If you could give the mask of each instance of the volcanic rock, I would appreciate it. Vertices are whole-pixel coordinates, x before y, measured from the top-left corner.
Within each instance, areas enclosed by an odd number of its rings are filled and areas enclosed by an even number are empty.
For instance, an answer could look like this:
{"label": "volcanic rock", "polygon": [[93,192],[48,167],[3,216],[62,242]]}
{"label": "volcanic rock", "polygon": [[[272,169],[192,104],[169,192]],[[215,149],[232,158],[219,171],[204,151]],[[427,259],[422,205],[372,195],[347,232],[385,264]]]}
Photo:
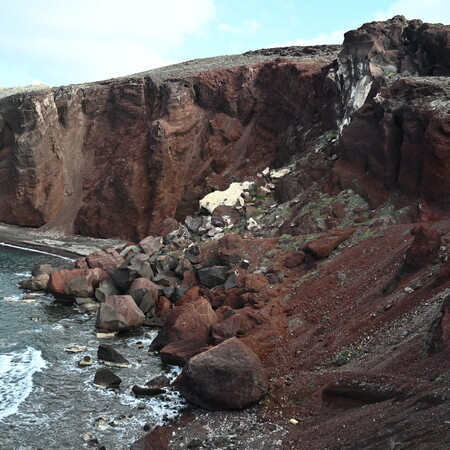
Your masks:
{"label": "volcanic rock", "polygon": [[161,236],[148,236],[139,242],[139,245],[142,249],[148,256],[152,256],[152,255],[160,250],[163,245],[162,238]]}
{"label": "volcanic rock", "polygon": [[213,267],[208,267],[198,270],[197,274],[198,274],[200,284],[209,288],[212,288],[219,285],[224,284],[228,277],[228,267],[224,266],[211,266]]}
{"label": "volcanic rock", "polygon": [[441,237],[438,231],[437,231],[430,225],[425,223],[414,227],[411,231],[411,233],[414,237],[413,241],[406,254],[405,262],[412,267],[419,268],[431,262],[436,255],[440,247]]}
{"label": "volcanic rock", "polygon": [[111,277],[101,281],[99,285],[95,290],[95,297],[97,301],[102,302],[104,301],[106,297],[113,295],[119,295],[120,293],[118,289],[115,285]]}
{"label": "volcanic rock", "polygon": [[241,325],[241,316],[234,314],[229,317],[213,325],[211,329],[213,344],[217,345],[226,340],[236,336],[237,333]]}
{"label": "volcanic rock", "polygon": [[203,297],[186,302],[181,305],[176,307],[169,312],[166,321],[156,337],[150,345],[150,349],[159,351],[168,344],[180,340],[195,340],[203,342],[206,345],[209,339],[211,326],[217,322],[218,318],[207,299]]}
{"label": "volcanic rock", "polygon": [[101,281],[107,278],[108,274],[100,269],[83,269],[61,270],[55,270],[51,272],[48,284],[48,290],[57,297],[67,298],[82,297],[91,297],[94,295],[94,291]]}
{"label": "volcanic rock", "polygon": [[188,340],[180,340],[170,343],[162,348],[160,352],[161,361],[165,364],[178,366],[183,367],[190,358],[208,349],[203,340],[194,340],[190,339]]}
{"label": "volcanic rock", "polygon": [[95,387],[106,388],[118,388],[122,381],[120,377],[115,374],[110,369],[104,368],[100,368],[96,372],[93,383]]}
{"label": "volcanic rock", "polygon": [[137,254],[128,259],[128,260],[114,272],[113,277],[114,284],[123,292],[126,292],[130,287],[133,281],[137,278],[142,277],[152,279],[154,275],[150,265],[149,256],[146,254]]}
{"label": "volcanic rock", "polygon": [[268,380],[259,358],[244,344],[236,338],[231,338],[212,348],[191,358],[185,366],[181,374],[175,382],[175,386],[180,392],[182,396],[192,403],[209,410],[226,409],[241,409],[256,402],[267,393]]}
{"label": "volcanic rock", "polygon": [[133,330],[139,328],[145,320],[145,316],[130,295],[115,295],[106,297],[104,302],[100,306],[96,321],[96,328],[109,331],[120,331]]}
{"label": "volcanic rock", "polygon": [[100,344],[98,348],[97,355],[99,362],[106,365],[110,366],[121,367],[131,367],[131,363],[126,359],[118,352],[111,346],[106,344]]}
{"label": "volcanic rock", "polygon": [[156,302],[158,298],[161,287],[157,285],[151,281],[145,278],[139,278],[134,280],[129,289],[128,295],[132,296],[136,304],[147,317],[153,316],[156,310]]}

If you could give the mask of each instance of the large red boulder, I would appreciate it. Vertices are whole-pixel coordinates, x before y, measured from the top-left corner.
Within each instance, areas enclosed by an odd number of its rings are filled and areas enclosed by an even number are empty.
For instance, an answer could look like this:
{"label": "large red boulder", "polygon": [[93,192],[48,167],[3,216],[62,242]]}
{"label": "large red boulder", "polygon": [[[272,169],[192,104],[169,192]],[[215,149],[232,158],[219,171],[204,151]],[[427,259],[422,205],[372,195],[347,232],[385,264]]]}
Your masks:
{"label": "large red boulder", "polygon": [[242,409],[258,401],[266,394],[268,386],[268,380],[264,369],[258,356],[248,347],[236,338],[231,338],[212,348],[191,358],[184,367],[182,372],[175,382],[175,386],[186,400],[208,410],[233,409]]}
{"label": "large red boulder", "polygon": [[163,326],[154,340],[151,344],[150,349],[159,351],[168,344],[180,340],[196,340],[207,344],[210,336],[211,326],[218,322],[217,314],[213,310],[209,301],[203,297],[199,297],[195,299],[184,303],[180,306],[175,308],[169,313]]}
{"label": "large red boulder", "polygon": [[130,295],[113,295],[105,298],[105,302],[101,303],[97,316],[96,323],[96,328],[109,331],[122,331],[138,329],[145,320],[145,316]]}
{"label": "large red boulder", "polygon": [[99,283],[108,277],[108,273],[99,268],[93,269],[83,269],[61,270],[55,270],[51,272],[47,288],[51,293],[57,297],[67,298],[84,297],[93,297],[94,295],[95,288],[99,286]]}

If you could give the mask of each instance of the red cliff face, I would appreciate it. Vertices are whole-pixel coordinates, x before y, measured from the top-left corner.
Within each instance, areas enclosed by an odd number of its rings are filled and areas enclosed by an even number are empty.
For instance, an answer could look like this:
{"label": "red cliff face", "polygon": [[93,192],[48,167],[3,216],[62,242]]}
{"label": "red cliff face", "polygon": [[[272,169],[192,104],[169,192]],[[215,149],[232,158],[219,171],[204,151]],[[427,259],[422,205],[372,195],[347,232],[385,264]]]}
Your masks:
{"label": "red cliff face", "polygon": [[386,22],[373,22],[346,34],[343,46],[270,49],[236,56],[193,61],[120,79],[19,94],[0,99],[0,221],[100,237],[118,236],[136,241],[152,232],[168,217],[181,218],[197,210],[198,200],[210,191],[227,187],[231,182],[256,173],[266,166],[282,166],[298,153],[316,151],[326,130],[339,129],[338,159],[333,171],[342,188],[352,187],[367,197],[372,207],[379,206],[392,191],[429,203],[450,201],[449,129],[450,89],[447,78],[450,73],[449,27],[407,20],[398,16]]}
{"label": "red cliff face", "polygon": [[[320,133],[321,88],[324,69],[334,56],[336,48],[323,48],[317,56],[288,54],[282,59],[277,52],[255,53],[243,57],[230,67],[206,70],[197,61],[171,68],[171,73],[156,73],[87,85],[71,86],[29,94],[8,97],[0,101],[1,120],[0,159],[0,221],[29,226],[59,228],[65,231],[100,237],[117,236],[138,240],[157,228],[166,217],[182,216],[197,209],[198,199],[211,190],[226,186],[233,180],[256,172],[279,161],[285,161],[294,153],[302,150],[305,132],[311,130],[313,135]],[[201,61],[206,67],[211,61]]]}

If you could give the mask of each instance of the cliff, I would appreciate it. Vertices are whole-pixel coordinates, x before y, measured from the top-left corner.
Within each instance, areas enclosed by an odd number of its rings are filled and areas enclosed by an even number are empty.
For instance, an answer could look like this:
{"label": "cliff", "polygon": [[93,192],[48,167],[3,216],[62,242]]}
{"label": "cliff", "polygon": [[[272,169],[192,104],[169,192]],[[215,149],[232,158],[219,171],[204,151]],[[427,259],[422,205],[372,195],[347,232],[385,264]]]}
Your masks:
{"label": "cliff", "polygon": [[[56,228],[65,232],[101,237],[117,236],[137,240],[156,230],[166,217],[182,218],[197,209],[198,200],[208,192],[258,172],[266,166],[278,166],[314,146],[314,141],[326,131],[339,128],[341,136],[337,153],[352,166],[337,162],[336,172],[342,187],[347,185],[359,170],[374,176],[387,190],[399,189],[401,193],[434,201],[449,201],[448,120],[449,29],[396,17],[390,21],[369,24],[346,34],[343,46],[270,49],[234,56],[192,61],[115,80],[6,95],[0,101],[0,221],[25,226]],[[359,185],[358,190],[367,194],[367,187]]]}

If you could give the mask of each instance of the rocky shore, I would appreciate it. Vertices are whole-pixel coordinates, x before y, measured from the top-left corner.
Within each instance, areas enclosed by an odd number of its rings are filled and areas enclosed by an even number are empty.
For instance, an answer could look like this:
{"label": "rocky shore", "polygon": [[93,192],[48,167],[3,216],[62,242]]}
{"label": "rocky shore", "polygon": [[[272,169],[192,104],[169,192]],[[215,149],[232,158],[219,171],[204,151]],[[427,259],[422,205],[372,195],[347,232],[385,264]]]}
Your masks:
{"label": "rocky shore", "polygon": [[[95,316],[97,332],[126,333],[148,326],[160,330],[148,349],[167,364],[184,368],[172,386],[151,384],[133,387],[136,396],[176,389],[194,406],[174,421],[157,427],[133,445],[132,449],[274,449],[449,448],[450,424],[448,420],[450,363],[450,230],[449,27],[396,17],[386,22],[374,22],[347,33],[339,54],[334,47],[265,50],[234,59],[198,61],[94,85],[65,88],[42,95],[30,94],[0,101],[2,117],[0,187],[13,163],[22,167],[11,188],[1,192],[0,219],[21,225],[42,226],[44,230],[74,231],[93,236],[122,236],[124,242],[110,241],[92,253],[88,240],[41,235],[40,245],[58,241],[57,245],[83,255],[70,271],[39,267],[22,287],[45,290]],[[21,151],[33,150],[34,165],[13,158],[15,129],[22,128]],[[113,348],[101,348],[98,359],[127,365],[127,355],[116,355]],[[121,382],[104,369],[94,381],[103,388]],[[46,113],[37,122],[33,112],[25,114],[25,104]],[[21,229],[0,228],[14,242]],[[27,186],[30,179],[40,180],[35,190]],[[39,142],[34,139],[36,126],[40,131]],[[65,172],[65,178],[50,176]]]}

